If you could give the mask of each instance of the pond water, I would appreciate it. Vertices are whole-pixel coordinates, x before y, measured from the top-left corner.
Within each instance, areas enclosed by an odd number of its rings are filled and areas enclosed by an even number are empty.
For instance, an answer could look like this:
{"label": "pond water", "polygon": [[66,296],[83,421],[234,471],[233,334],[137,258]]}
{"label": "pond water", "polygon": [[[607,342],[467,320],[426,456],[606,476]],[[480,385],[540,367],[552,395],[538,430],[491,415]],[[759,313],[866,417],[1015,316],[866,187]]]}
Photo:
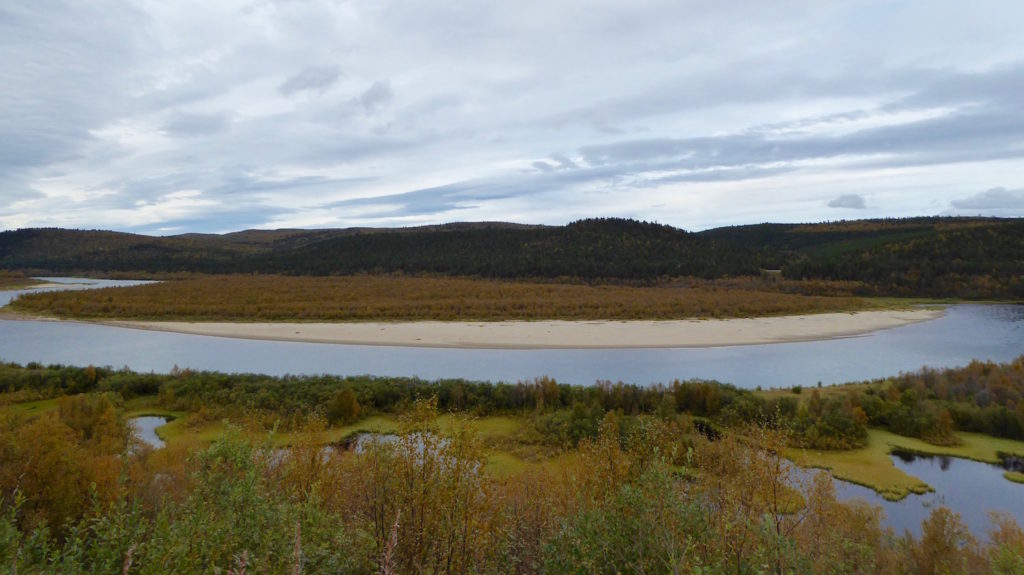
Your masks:
{"label": "pond water", "polygon": [[141,416],[132,418],[128,421],[134,428],[136,437],[145,444],[157,449],[164,447],[165,442],[157,436],[155,429],[167,423],[168,419],[164,417],[152,416]]}
{"label": "pond water", "polygon": [[[426,379],[453,378],[513,382],[547,375],[565,383],[591,384],[600,379],[640,384],[667,383],[675,379],[707,378],[747,388],[841,383],[889,376],[926,367],[951,367],[965,365],[974,359],[1008,361],[1024,352],[1024,305],[955,305],[939,319],[853,337],[821,341],[703,348],[509,350],[391,347],[248,340],[128,329],[78,322],[0,320],[0,361],[125,366],[138,371],[168,372],[174,367],[231,372],[255,372],[273,375],[310,374],[413,376]],[[106,281],[96,285],[129,285],[134,282]],[[15,292],[0,292],[0,303],[5,303]]]}
{"label": "pond water", "polygon": [[944,506],[959,514],[972,533],[979,538],[985,538],[992,527],[989,512],[996,511],[1012,515],[1020,525],[1024,525],[1024,485],[1011,482],[1003,477],[1004,467],[964,459],[941,456],[922,456],[896,451],[891,457],[896,466],[907,473],[921,479],[934,488],[934,492],[920,495],[912,494],[898,502],[887,501],[869,488],[842,481],[836,480],[837,496],[842,500],[861,499],[883,508],[886,514],[885,524],[894,528],[898,535],[908,530],[919,537],[922,523],[935,507]]}

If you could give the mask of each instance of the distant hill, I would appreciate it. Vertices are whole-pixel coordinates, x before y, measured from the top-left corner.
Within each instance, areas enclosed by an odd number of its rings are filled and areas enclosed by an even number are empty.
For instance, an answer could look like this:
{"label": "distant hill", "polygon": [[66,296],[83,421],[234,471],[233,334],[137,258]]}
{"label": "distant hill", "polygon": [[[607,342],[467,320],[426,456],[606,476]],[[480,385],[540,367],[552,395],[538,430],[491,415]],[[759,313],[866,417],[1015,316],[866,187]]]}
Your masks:
{"label": "distant hill", "polygon": [[221,235],[202,234],[156,237],[105,231],[27,229],[0,233],[0,269],[52,274],[254,273],[317,275],[364,273],[426,273],[504,278],[565,278],[651,282],[682,276],[713,278],[759,274],[763,270],[780,270],[785,278],[862,281],[864,293],[938,296],[1024,298],[1024,220],[987,218],[913,218],[806,224],[763,224],[720,228],[694,233],[663,225],[624,219],[586,219],[563,226],[533,226],[495,222],[465,223],[394,229],[361,228],[318,230],[250,230]]}

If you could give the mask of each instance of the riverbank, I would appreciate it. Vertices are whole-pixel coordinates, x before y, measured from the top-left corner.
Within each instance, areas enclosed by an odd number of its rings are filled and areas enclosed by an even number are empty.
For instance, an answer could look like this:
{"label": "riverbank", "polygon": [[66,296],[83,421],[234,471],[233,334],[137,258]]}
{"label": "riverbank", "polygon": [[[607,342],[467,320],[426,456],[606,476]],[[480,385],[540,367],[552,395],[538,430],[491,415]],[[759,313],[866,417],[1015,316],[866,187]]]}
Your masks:
{"label": "riverbank", "polygon": [[[941,446],[928,443],[918,439],[898,435],[885,430],[872,428],[868,432],[868,442],[864,448],[838,451],[825,451],[791,448],[786,455],[804,467],[827,469],[836,478],[867,487],[875,491],[882,497],[891,501],[898,501],[913,493],[920,494],[932,491],[932,487],[920,479],[905,472],[895,466],[890,456],[893,451],[903,451],[925,455],[954,457],[991,464],[1002,464],[1000,453],[1013,454],[1024,454],[1024,442],[967,432],[955,432],[961,444],[953,446]],[[1007,480],[1014,481],[1012,477],[1006,476]]]}
{"label": "riverbank", "polygon": [[452,322],[444,321],[311,323],[289,322],[191,322],[169,321],[106,321],[101,323],[120,327],[233,338],[339,344],[428,347],[515,349],[606,348],[669,348],[749,345],[830,339],[850,337],[938,318],[943,310],[921,309],[829,313],[758,318],[627,321],[530,321]]}

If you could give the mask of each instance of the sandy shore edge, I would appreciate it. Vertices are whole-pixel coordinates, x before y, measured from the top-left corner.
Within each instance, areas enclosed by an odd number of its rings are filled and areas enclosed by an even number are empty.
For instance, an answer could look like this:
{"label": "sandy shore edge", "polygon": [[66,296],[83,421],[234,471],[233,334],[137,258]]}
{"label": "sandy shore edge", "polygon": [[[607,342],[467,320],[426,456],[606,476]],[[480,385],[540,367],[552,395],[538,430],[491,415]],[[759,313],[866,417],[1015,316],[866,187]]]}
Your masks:
{"label": "sandy shore edge", "polygon": [[938,318],[944,310],[922,309],[918,310],[895,310],[716,320],[570,321],[555,320],[478,322],[451,322],[443,321],[307,323],[116,321],[105,321],[100,323],[119,327],[234,338],[319,343],[416,347],[513,349],[638,348],[712,347],[822,340],[856,336]]}

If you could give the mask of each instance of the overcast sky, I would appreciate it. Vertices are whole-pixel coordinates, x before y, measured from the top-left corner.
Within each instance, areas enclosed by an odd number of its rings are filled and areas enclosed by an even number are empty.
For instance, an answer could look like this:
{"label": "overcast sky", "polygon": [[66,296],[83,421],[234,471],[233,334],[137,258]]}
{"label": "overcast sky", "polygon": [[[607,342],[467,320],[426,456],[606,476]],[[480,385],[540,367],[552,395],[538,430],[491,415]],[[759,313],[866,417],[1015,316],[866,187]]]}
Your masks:
{"label": "overcast sky", "polygon": [[690,230],[767,221],[794,222],[942,214],[1024,216],[1024,3],[1012,1],[607,1],[173,0],[5,0],[0,3],[0,229],[46,226],[111,229],[158,234],[231,231],[249,228],[387,226],[489,220],[559,224],[586,217],[617,216],[657,221]]}

